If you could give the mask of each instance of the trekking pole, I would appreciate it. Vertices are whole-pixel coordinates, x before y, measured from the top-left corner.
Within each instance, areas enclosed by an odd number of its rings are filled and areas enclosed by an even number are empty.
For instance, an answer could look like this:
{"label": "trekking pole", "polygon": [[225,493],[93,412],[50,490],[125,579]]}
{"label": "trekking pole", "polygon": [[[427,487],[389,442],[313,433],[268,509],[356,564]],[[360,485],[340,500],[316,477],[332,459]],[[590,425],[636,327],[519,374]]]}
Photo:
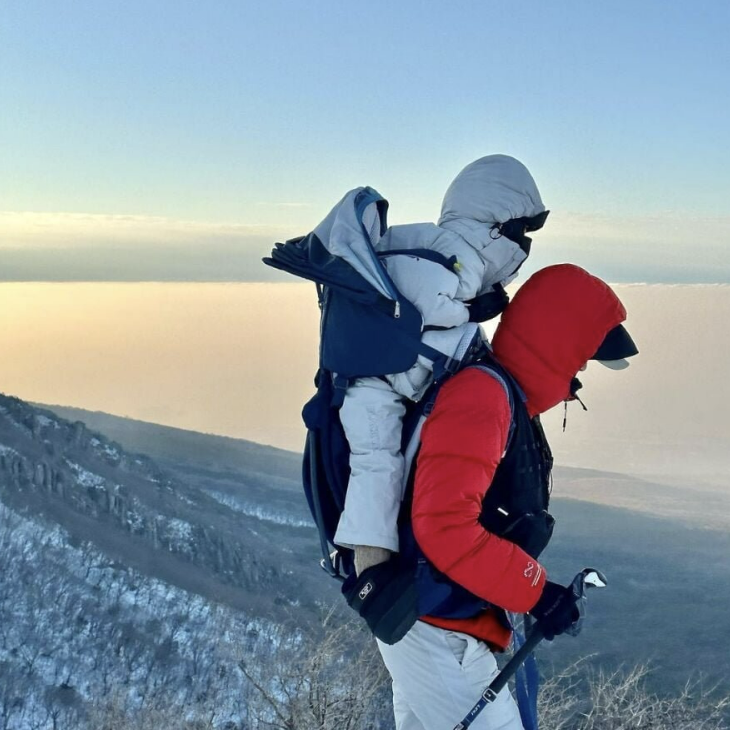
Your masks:
{"label": "trekking pole", "polygon": [[[537,622],[522,647],[516,652],[498,675],[483,692],[479,700],[461,722],[453,730],[466,730],[474,721],[486,706],[495,700],[500,692],[506,685],[527,658],[544,638],[544,633]],[[607,581],[603,573],[595,569],[586,568],[574,577],[571,587],[581,614],[576,623],[578,630],[583,618],[583,608],[582,603],[585,598],[586,589],[590,587],[606,587]]]}

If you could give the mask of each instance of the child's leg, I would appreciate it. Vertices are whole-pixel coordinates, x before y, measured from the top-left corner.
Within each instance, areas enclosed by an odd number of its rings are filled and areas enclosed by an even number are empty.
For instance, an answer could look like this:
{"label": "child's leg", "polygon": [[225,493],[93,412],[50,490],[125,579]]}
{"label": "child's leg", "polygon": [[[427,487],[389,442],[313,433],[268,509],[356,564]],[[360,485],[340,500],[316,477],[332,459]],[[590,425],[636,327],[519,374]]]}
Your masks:
{"label": "child's leg", "polygon": [[[351,474],[344,507],[335,536],[335,543],[347,547],[366,546],[397,552],[399,543],[397,521],[404,488],[404,460],[401,451],[402,422],[405,411],[405,399],[418,401],[432,382],[432,363],[420,356],[418,361],[406,372],[386,376],[387,381],[374,377],[357,379],[347,390],[340,417],[350,448],[350,462]],[[448,330],[425,332],[422,341],[447,354],[459,357],[477,331],[476,325],[468,323]],[[366,556],[361,551],[358,556],[358,573],[367,566],[381,562],[388,556],[370,554]]]}
{"label": "child's leg", "polygon": [[335,538],[335,543],[347,546],[362,545],[382,548],[398,552],[398,537],[397,520],[402,498],[403,478],[403,457],[401,453],[401,438],[402,420],[405,410],[402,396],[395,392],[388,383],[378,378],[360,378],[348,389],[339,415],[350,446],[351,455],[350,460],[351,475],[346,497],[345,508],[341,516]]}

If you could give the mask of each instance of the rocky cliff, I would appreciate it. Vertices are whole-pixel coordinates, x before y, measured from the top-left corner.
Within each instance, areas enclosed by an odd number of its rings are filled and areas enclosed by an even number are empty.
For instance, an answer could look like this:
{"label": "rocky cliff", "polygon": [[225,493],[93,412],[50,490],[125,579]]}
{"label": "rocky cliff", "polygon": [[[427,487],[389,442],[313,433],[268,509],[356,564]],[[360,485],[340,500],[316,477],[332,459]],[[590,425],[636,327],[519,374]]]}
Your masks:
{"label": "rocky cliff", "polygon": [[16,398],[0,395],[0,498],[11,507],[52,519],[79,541],[90,541],[97,547],[149,573],[199,593],[269,616],[279,607],[307,603],[315,609],[319,591],[311,582],[311,567],[316,559],[316,544],[296,484],[272,477],[271,498],[291,507],[291,513],[275,513],[258,503],[262,487],[260,474],[217,475],[209,468],[204,475],[191,473],[187,479],[185,469],[162,468],[147,456],[127,452],[118,444],[88,429],[81,421],[69,422],[46,410],[36,408]]}

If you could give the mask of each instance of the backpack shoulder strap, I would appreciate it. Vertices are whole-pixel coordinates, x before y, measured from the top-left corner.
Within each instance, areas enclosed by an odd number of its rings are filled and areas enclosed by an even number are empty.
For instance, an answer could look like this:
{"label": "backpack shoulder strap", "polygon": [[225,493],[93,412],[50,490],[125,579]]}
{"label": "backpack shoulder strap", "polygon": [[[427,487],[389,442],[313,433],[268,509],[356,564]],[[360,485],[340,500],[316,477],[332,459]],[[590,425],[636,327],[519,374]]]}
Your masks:
{"label": "backpack shoulder strap", "polygon": [[[417,405],[418,414],[414,414],[411,434],[405,434],[403,454],[404,454],[404,476],[403,493],[405,494],[408,482],[411,476],[411,471],[421,443],[421,435],[424,424],[434,408],[436,400],[441,387],[449,378],[445,378],[434,385]],[[510,380],[495,368],[484,362],[480,362],[466,367],[476,368],[488,374],[496,380],[503,388],[507,397],[510,410],[510,423],[505,452],[510,448],[516,427],[515,414],[515,397],[510,386]],[[519,386],[515,385],[518,391],[519,397],[523,397]]]}
{"label": "backpack shoulder strap", "polygon": [[[505,454],[510,447],[512,442],[516,425],[515,418],[515,399],[511,385],[514,382],[509,380],[494,368],[485,363],[479,363],[470,366],[488,374],[494,378],[503,388],[507,397],[510,411],[510,423],[508,435],[505,447]],[[521,390],[519,395],[522,396]]]}

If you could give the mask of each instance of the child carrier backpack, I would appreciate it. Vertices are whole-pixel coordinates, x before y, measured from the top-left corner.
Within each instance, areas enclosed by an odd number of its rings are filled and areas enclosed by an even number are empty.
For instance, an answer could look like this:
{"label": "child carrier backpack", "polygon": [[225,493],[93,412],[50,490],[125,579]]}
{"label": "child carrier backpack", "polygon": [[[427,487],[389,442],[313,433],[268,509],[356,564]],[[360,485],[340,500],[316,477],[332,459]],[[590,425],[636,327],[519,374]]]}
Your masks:
{"label": "child carrier backpack", "polygon": [[[376,191],[368,186],[349,191],[321,223],[308,235],[277,244],[269,257],[262,259],[267,265],[316,283],[321,314],[320,345],[320,369],[336,374],[338,391],[350,379],[404,372],[413,366],[420,354],[434,361],[434,372],[438,374],[450,365],[446,356],[422,342],[422,318],[415,306],[398,291],[382,261],[389,256],[407,255],[424,258],[453,270],[457,261],[432,250],[418,249],[380,251],[378,245],[387,228],[388,202]],[[497,316],[506,306],[508,300],[503,290],[497,286],[495,291],[480,296],[480,321]]]}
{"label": "child carrier backpack", "polygon": [[[348,385],[355,378],[387,375],[408,370],[421,354],[433,361],[433,383],[419,403],[407,403],[402,446],[409,480],[400,520],[401,557],[416,566],[423,613],[457,618],[476,614],[488,605],[435,570],[420,552],[410,529],[410,505],[415,459],[420,442],[420,430],[432,407],[442,383],[465,367],[476,365],[500,381],[509,399],[512,415],[510,442],[520,438],[519,453],[529,453],[535,463],[522,466],[542,479],[533,489],[522,490],[516,505],[507,488],[490,488],[483,521],[487,528],[518,543],[519,535],[532,554],[543,550],[552,531],[552,519],[547,513],[548,491],[546,474],[552,464],[545,440],[530,422],[519,387],[492,357],[488,347],[478,335],[453,358],[422,343],[422,318],[413,304],[399,293],[381,259],[394,255],[422,256],[450,268],[454,262],[431,250],[378,251],[377,246],[386,229],[387,201],[369,186],[350,191],[310,235],[277,244],[265,264],[315,282],[321,311],[319,368],[315,378],[316,394],[304,407],[302,416],[308,430],[303,463],[303,487],[320,537],[323,569],[341,581],[354,570],[354,551],[335,546],[333,540],[344,505],[349,477],[350,449],[338,414]],[[495,317],[506,306],[501,294],[491,311]]]}

